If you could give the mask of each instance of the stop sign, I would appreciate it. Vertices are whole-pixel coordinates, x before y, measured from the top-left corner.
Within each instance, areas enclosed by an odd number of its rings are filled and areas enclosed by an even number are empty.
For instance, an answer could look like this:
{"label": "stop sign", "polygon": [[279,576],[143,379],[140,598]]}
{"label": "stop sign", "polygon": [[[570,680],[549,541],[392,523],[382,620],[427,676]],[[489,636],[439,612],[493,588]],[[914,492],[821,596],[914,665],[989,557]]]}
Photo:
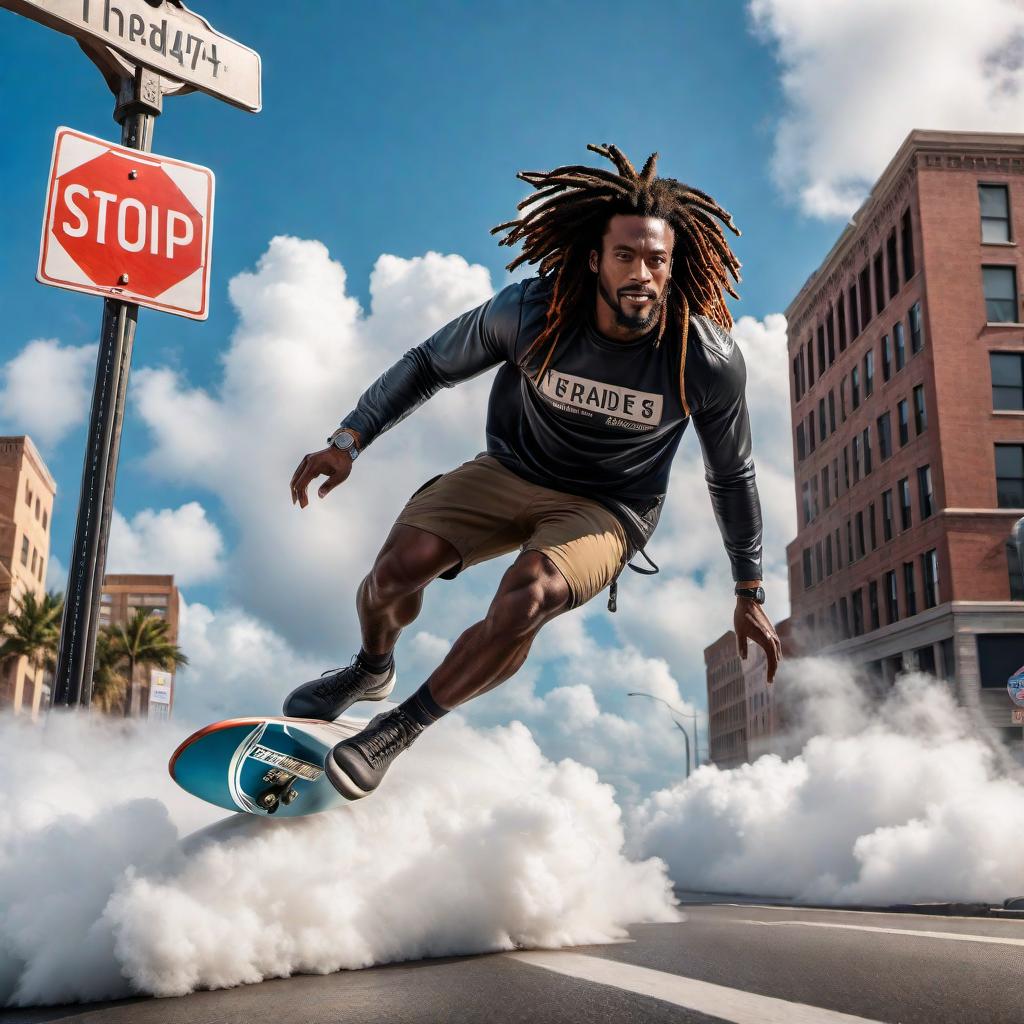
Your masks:
{"label": "stop sign", "polygon": [[64,127],[57,129],[48,186],[37,279],[43,283],[119,299],[197,319],[207,318],[214,186],[213,172],[201,166],[121,147]]}

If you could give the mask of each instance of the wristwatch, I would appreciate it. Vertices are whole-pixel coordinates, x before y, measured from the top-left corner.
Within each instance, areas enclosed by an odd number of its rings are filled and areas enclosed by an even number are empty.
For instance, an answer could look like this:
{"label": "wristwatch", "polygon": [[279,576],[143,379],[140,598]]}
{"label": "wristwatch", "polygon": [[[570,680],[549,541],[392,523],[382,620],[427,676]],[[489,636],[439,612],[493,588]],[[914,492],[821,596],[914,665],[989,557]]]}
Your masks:
{"label": "wristwatch", "polygon": [[341,426],[331,434],[328,439],[328,443],[333,445],[339,449],[348,453],[353,461],[359,456],[359,450],[356,444],[356,438],[353,432],[348,428]]}
{"label": "wristwatch", "polygon": [[748,598],[753,600],[761,606],[765,603],[766,596],[763,586],[759,586],[755,588],[735,588],[735,596]]}

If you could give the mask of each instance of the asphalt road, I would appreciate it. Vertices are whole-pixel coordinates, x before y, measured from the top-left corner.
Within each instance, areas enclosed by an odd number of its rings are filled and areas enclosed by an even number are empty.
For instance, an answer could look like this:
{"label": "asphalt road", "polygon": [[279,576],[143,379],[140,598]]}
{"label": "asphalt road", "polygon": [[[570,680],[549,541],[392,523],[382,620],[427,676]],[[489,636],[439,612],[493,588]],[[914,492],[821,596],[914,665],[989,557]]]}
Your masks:
{"label": "asphalt road", "polygon": [[19,1024],[55,1021],[95,1024],[188,1024],[211,1021],[221,1024],[321,1024],[401,1024],[537,1022],[544,1024],[657,1024],[670,1021],[698,1024],[853,1024],[864,1021],[920,1024],[1019,1024],[1024,1018],[1024,921],[814,909],[720,902],[699,902],[685,906],[688,919],[681,924],[633,926],[630,940],[617,944],[420,961],[324,976],[302,976],[171,999],[132,999],[114,1003],[1,1011],[0,1022]]}

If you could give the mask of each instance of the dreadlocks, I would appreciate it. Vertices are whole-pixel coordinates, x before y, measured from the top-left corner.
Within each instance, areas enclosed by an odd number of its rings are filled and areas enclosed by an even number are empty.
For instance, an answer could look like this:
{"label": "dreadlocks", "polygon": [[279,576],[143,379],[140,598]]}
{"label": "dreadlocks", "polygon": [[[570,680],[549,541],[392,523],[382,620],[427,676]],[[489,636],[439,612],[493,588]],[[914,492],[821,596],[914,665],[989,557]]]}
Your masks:
{"label": "dreadlocks", "polygon": [[615,164],[617,173],[603,167],[563,166],[548,172],[518,172],[517,177],[539,190],[516,205],[518,210],[533,207],[520,218],[491,228],[491,235],[509,229],[499,244],[511,246],[524,239],[523,252],[506,266],[511,272],[523,263],[538,264],[540,277],[555,277],[544,328],[524,355],[522,363],[547,340],[551,343],[535,379],[540,383],[564,327],[592,294],[592,280],[588,265],[589,251],[601,248],[601,238],[610,217],[617,213],[662,218],[673,228],[675,239],[668,300],[663,304],[655,344],[659,346],[666,327],[669,304],[676,309],[681,327],[679,386],[684,415],[690,415],[682,384],[690,313],[703,314],[727,330],[734,322],[724,302],[723,291],[738,299],[728,279],[729,274],[738,282],[739,265],[715,217],[739,237],[730,215],[705,193],[671,178],[654,178],[658,153],[652,153],[639,173],[616,145],[586,146]]}

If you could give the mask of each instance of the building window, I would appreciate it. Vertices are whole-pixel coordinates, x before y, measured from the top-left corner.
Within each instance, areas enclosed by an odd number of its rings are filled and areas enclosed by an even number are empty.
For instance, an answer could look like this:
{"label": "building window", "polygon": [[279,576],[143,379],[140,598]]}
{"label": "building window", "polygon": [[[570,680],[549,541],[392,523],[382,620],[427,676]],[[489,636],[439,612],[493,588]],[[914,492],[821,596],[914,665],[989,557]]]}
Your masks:
{"label": "building window", "polygon": [[860,325],[858,309],[857,288],[856,283],[852,283],[849,289],[850,327],[850,341],[854,341],[860,332]]}
{"label": "building window", "polygon": [[1001,508],[1024,508],[1024,444],[995,444],[996,483],[997,489],[997,506]]}
{"label": "building window", "polygon": [[900,399],[897,404],[897,411],[899,438],[901,447],[905,446],[909,440],[908,402],[904,399]]}
{"label": "building window", "polygon": [[1017,321],[1017,297],[1016,270],[1014,266],[982,266],[983,286],[986,308],[986,320],[990,323],[1013,323]]}
{"label": "building window", "polygon": [[917,468],[917,476],[919,496],[920,517],[923,521],[934,513],[934,505],[930,464]]}
{"label": "building window", "polygon": [[806,452],[804,434],[804,428],[803,421],[797,425],[796,432],[796,440],[798,461],[802,461],[806,456]]}
{"label": "building window", "polygon": [[872,315],[868,264],[859,273],[860,299],[860,312],[861,330],[866,329]]}
{"label": "building window", "polygon": [[862,588],[857,588],[851,594],[851,599],[853,622],[853,630],[855,636],[863,634]]}
{"label": "building window", "polygon": [[899,617],[896,572],[893,570],[885,573],[885,586],[886,604],[887,624],[891,624],[898,621]]}
{"label": "building window", "polygon": [[923,383],[914,387],[912,393],[914,403],[915,417],[915,429],[918,436],[927,428],[927,422],[925,404],[924,388]]}
{"label": "building window", "polygon": [[840,352],[845,351],[847,340],[845,305],[844,295],[840,294],[836,308],[837,316],[837,324]]}
{"label": "building window", "polygon": [[839,600],[840,610],[840,617],[842,625],[842,634],[844,638],[849,638],[850,632],[847,602],[847,598],[843,596]]}
{"label": "building window", "polygon": [[834,389],[830,389],[828,396],[829,422],[830,428],[830,433],[834,433],[837,428],[836,419],[835,398]]}
{"label": "building window", "polygon": [[817,519],[820,514],[818,479],[816,475],[811,480],[812,510],[813,518]]}
{"label": "building window", "polygon": [[819,436],[823,441],[827,436],[827,431],[825,405],[825,400],[823,396],[819,401],[818,408],[818,414]]}
{"label": "building window", "polygon": [[848,565],[854,561],[853,541],[852,520],[847,518],[846,523],[847,545],[847,563]]}
{"label": "building window", "polygon": [[830,367],[833,364],[835,359],[835,339],[834,316],[833,307],[829,305],[826,316],[826,332],[828,351],[828,363]]}
{"label": "building window", "polygon": [[870,439],[870,426],[863,428],[862,435],[863,454],[864,464],[864,474],[866,478],[872,471],[872,459]]}
{"label": "building window", "polygon": [[44,578],[44,559],[40,556],[39,562],[38,575],[38,579],[42,582]]}
{"label": "building window", "polygon": [[813,387],[815,380],[815,368],[813,346],[813,342],[810,338],[806,344],[805,349],[808,368],[808,388]]}
{"label": "building window", "polygon": [[905,599],[907,615],[910,616],[917,614],[916,599],[915,580],[914,563],[911,561],[903,563],[903,568]]}
{"label": "building window", "polygon": [[875,305],[877,314],[881,314],[886,303],[884,284],[883,259],[881,250],[875,255],[873,267],[874,271]]}
{"label": "building window", "polygon": [[46,530],[48,526],[48,512],[44,507],[42,514],[42,525],[44,530]]}
{"label": "building window", "polygon": [[830,494],[830,487],[828,466],[824,466],[821,471],[821,481],[824,507],[827,509],[831,505]]}
{"label": "building window", "polygon": [[863,512],[859,510],[855,515],[855,525],[856,555],[858,559],[864,557],[866,551]]}
{"label": "building window", "polygon": [[904,327],[901,321],[894,324],[893,328],[893,332],[897,372],[905,366],[906,359]]}
{"label": "building window", "polygon": [[846,379],[844,376],[840,381],[840,389],[841,422],[845,422],[847,418],[846,401]]}
{"label": "building window", "polygon": [[1024,575],[1016,545],[1010,539],[1005,544],[1009,577],[1010,601],[1024,600]]}
{"label": "building window", "polygon": [[897,260],[897,253],[896,232],[895,227],[890,233],[887,239],[886,248],[886,254],[888,267],[889,289],[889,299],[894,298],[898,292],[900,287]]}
{"label": "building window", "polygon": [[990,366],[992,381],[992,397],[993,409],[1024,410],[1024,355],[1018,353],[990,352]]}
{"label": "building window", "polygon": [[813,411],[808,414],[806,421],[809,441],[809,448],[810,452],[814,452],[816,444],[814,416]]}
{"label": "building window", "polygon": [[901,529],[905,531],[911,527],[911,501],[909,485],[909,478],[905,477],[898,481],[898,491],[900,503],[901,525]]}
{"label": "building window", "polygon": [[937,549],[930,549],[921,556],[924,587],[924,600],[925,608],[936,607],[939,602],[939,586],[937,564]]}
{"label": "building window", "polygon": [[34,512],[36,520],[40,519],[40,502],[37,496],[34,503]]}
{"label": "building window", "polygon": [[868,508],[868,516],[870,543],[872,552],[877,549],[876,519],[875,514],[875,502],[870,502]]}
{"label": "building window", "polygon": [[839,496],[838,467],[838,457],[833,459],[832,466],[833,492],[837,499]]}
{"label": "building window", "polygon": [[804,589],[807,590],[812,586],[812,575],[811,552],[811,548],[803,548],[802,555],[803,579]]}
{"label": "building window", "polygon": [[834,570],[833,558],[832,535],[830,532],[825,539],[825,568],[826,576],[831,576]]}
{"label": "building window", "polygon": [[887,411],[876,419],[876,426],[879,439],[879,456],[881,461],[884,461],[892,455],[892,442],[890,412]]}
{"label": "building window", "polygon": [[794,395],[794,401],[799,402],[802,396],[800,388],[799,367],[799,358],[794,358],[792,363],[793,369]]}
{"label": "building window", "polygon": [[877,580],[870,580],[868,588],[869,618],[871,630],[876,630],[880,627]]}
{"label": "building window", "polygon": [[842,568],[842,551],[840,537],[840,531],[839,527],[836,527],[835,532],[835,546],[836,568]]}
{"label": "building window", "polygon": [[883,541],[887,542],[892,540],[893,536],[893,505],[892,492],[890,488],[882,493],[882,511]]}
{"label": "building window", "polygon": [[905,283],[913,277],[915,272],[913,238],[910,210],[906,209],[901,219],[901,238],[904,278]]}
{"label": "building window", "polygon": [[844,482],[844,490],[848,491],[850,487],[849,462],[848,453],[848,448],[844,445],[843,452]]}
{"label": "building window", "polygon": [[850,377],[851,383],[851,397],[852,409],[858,409],[860,402],[860,367],[855,365],[852,369]]}
{"label": "building window", "polygon": [[824,329],[823,325],[818,325],[817,330],[817,348],[819,372],[824,373],[826,366],[825,344],[824,335]]}
{"label": "building window", "polygon": [[26,503],[31,509],[32,501],[32,494],[30,486],[28,481],[26,479],[25,492],[25,499]]}
{"label": "building window", "polygon": [[1006,184],[979,184],[978,189],[981,220],[981,242],[986,243],[1011,242],[1008,191]]}
{"label": "building window", "polygon": [[883,336],[881,344],[882,358],[882,367],[883,381],[886,382],[891,378],[892,372],[892,346],[889,334]]}
{"label": "building window", "polygon": [[815,543],[815,557],[816,579],[818,583],[824,578],[823,565],[823,559],[822,544],[820,540]]}
{"label": "building window", "polygon": [[874,365],[874,350],[870,349],[865,353],[864,360],[864,394],[866,398],[871,395],[873,391]]}
{"label": "building window", "polygon": [[802,348],[798,352],[800,374],[801,396],[807,392],[807,382],[806,369],[804,359],[804,352]]}
{"label": "building window", "polygon": [[852,450],[853,478],[854,484],[860,480],[860,434],[854,434],[851,444]]}
{"label": "building window", "polygon": [[911,351],[913,355],[917,353],[923,348],[923,328],[920,301],[913,304],[909,312],[909,320],[911,340]]}
{"label": "building window", "polygon": [[36,550],[33,546],[31,554],[31,560],[30,573],[35,574],[37,565],[38,557],[37,548]]}
{"label": "building window", "polygon": [[803,521],[805,526],[809,524],[812,517],[811,513],[810,494],[810,490],[808,481],[804,481],[801,488],[803,516]]}

